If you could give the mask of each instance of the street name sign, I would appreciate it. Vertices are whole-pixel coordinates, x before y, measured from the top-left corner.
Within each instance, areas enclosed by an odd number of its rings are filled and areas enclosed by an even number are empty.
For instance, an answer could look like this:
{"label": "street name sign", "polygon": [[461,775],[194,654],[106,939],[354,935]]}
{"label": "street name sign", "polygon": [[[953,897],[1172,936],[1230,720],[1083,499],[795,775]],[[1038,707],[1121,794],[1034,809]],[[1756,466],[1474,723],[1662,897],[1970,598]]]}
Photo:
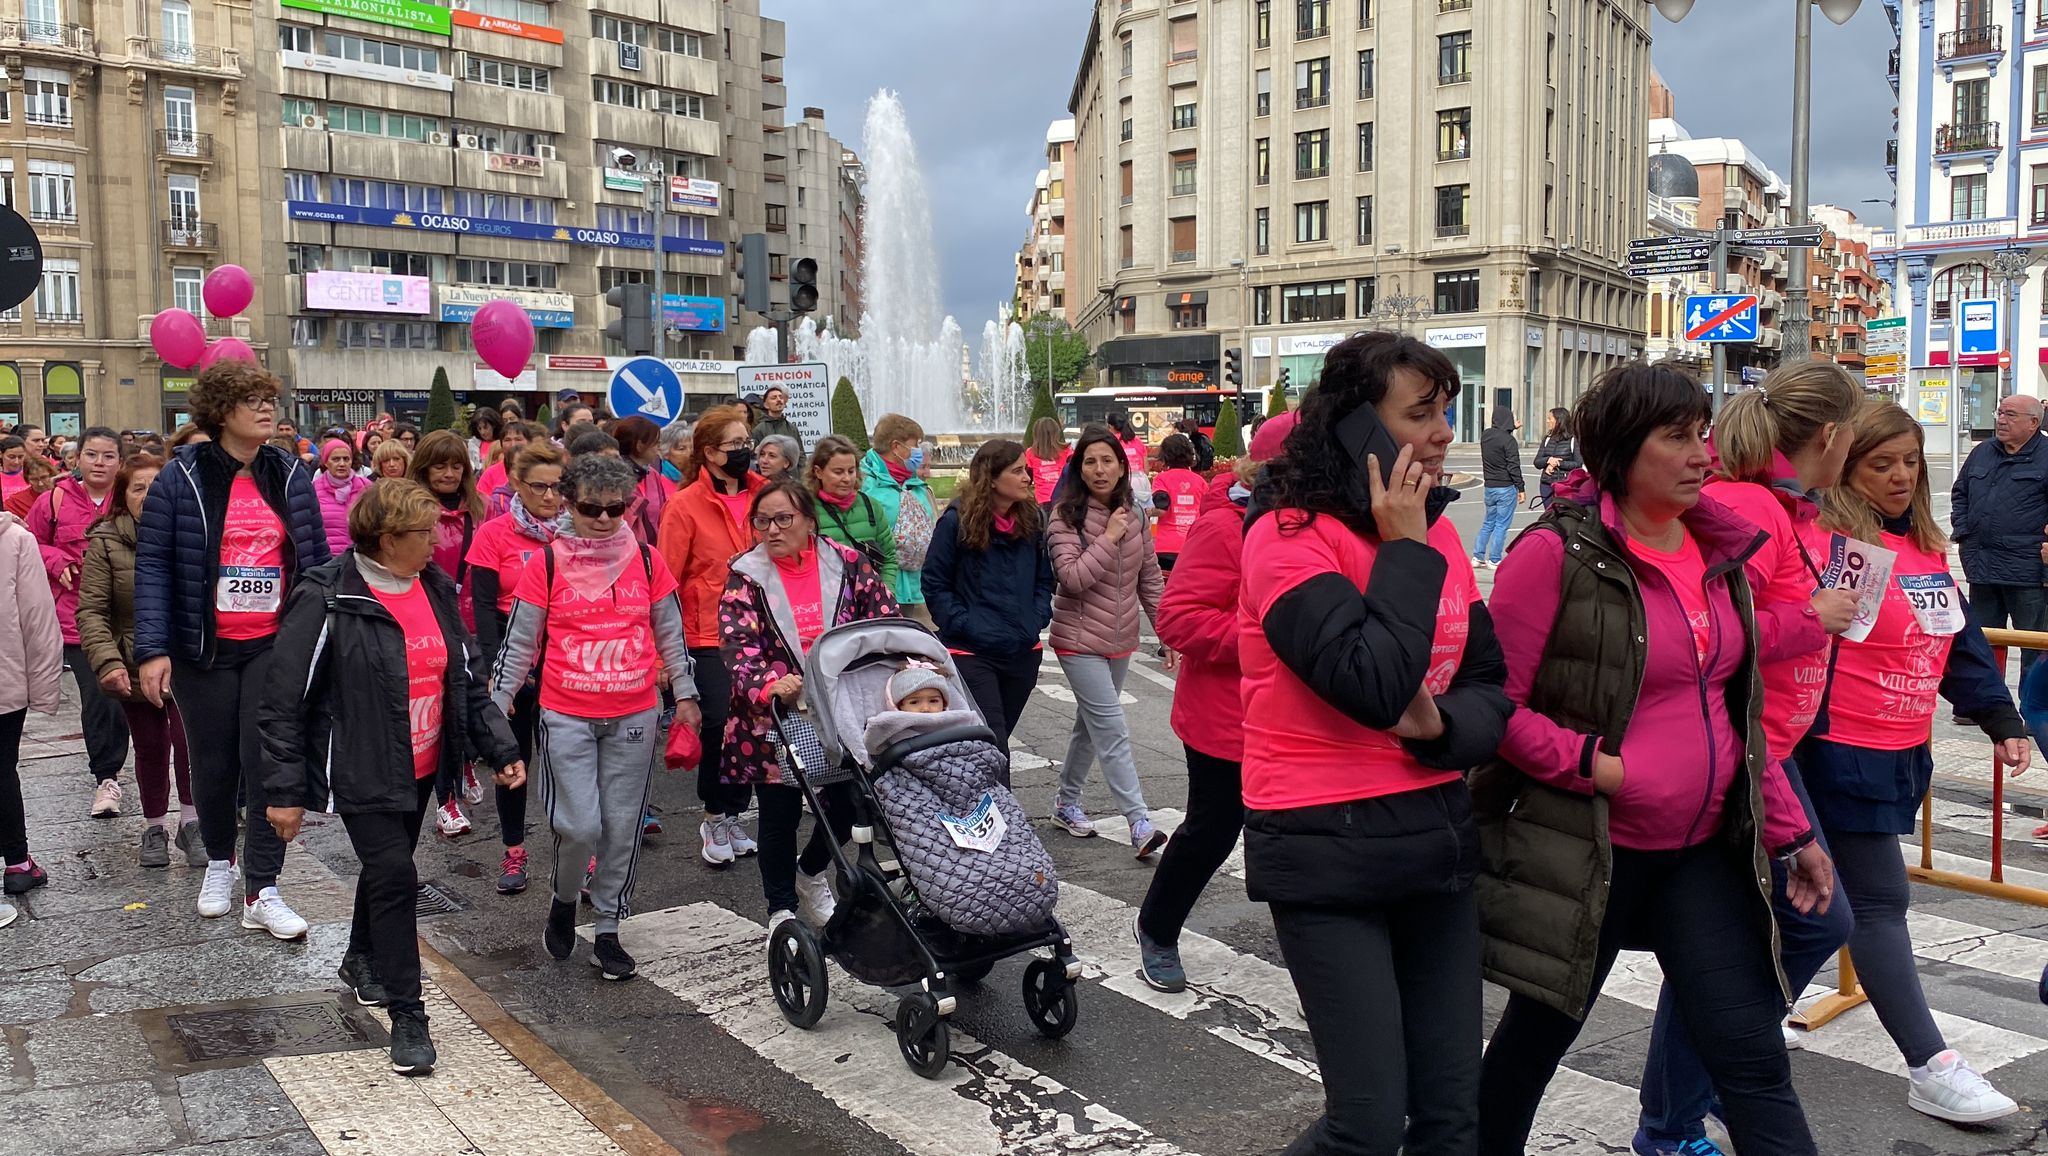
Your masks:
{"label": "street name sign", "polygon": [[1822,242],[1823,230],[1819,225],[1801,226],[1784,226],[1744,230],[1733,233],[1731,239],[1734,243],[1754,246],[1777,247],[1816,247]]}
{"label": "street name sign", "polygon": [[1685,340],[1707,342],[1755,342],[1758,337],[1758,316],[1759,298],[1752,294],[1688,295],[1685,304]]}

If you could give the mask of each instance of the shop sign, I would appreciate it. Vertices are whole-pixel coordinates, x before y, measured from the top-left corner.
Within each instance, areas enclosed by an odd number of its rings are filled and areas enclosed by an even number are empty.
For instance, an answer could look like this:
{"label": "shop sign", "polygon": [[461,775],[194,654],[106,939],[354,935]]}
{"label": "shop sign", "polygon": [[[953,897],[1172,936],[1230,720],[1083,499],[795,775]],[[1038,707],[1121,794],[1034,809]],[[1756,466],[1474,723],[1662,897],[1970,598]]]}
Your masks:
{"label": "shop sign", "polygon": [[611,167],[604,169],[604,188],[611,190],[637,192],[645,192],[645,175],[633,171]]}
{"label": "shop sign", "polygon": [[564,42],[564,33],[561,29],[535,24],[529,24],[506,18],[481,14],[458,8],[448,14],[453,24],[481,31],[489,32],[560,45]]}
{"label": "shop sign", "polygon": [[486,390],[510,390],[531,391],[539,389],[538,367],[529,365],[514,377],[508,379],[480,361],[472,364],[472,388]]}
{"label": "shop sign", "polygon": [[641,47],[636,44],[620,40],[618,44],[618,64],[621,69],[638,72],[642,70],[641,55]]}
{"label": "shop sign", "polygon": [[1200,369],[1170,369],[1167,374],[1167,380],[1170,385],[1185,388],[1196,388],[1207,387],[1211,384],[1208,372]]}
{"label": "shop sign", "polygon": [[689,332],[723,332],[725,328],[725,298],[667,294],[664,297],[664,321],[667,326]]}
{"label": "shop sign", "polygon": [[1482,347],[1486,345],[1487,327],[1479,326],[1426,329],[1424,337],[1426,345],[1438,349],[1449,348]]}
{"label": "shop sign", "polygon": [[189,392],[196,380],[195,376],[173,375],[166,373],[161,380],[161,390],[166,393],[173,392],[182,393]]}
{"label": "shop sign", "polygon": [[670,198],[672,206],[689,211],[715,214],[720,211],[721,197],[721,187],[719,182],[704,179],[676,176],[670,178]]}
{"label": "shop sign", "polygon": [[539,157],[516,154],[494,153],[486,153],[486,166],[488,171],[505,173],[524,176],[542,176],[546,165]]}
{"label": "shop sign", "polygon": [[380,404],[383,396],[379,391],[354,389],[300,388],[294,391],[296,399],[302,403],[335,405],[354,404],[371,405]]}
{"label": "shop sign", "polygon": [[421,315],[430,313],[430,284],[427,278],[337,271],[317,271],[304,274],[305,308],[357,312]]}
{"label": "shop sign", "polygon": [[609,372],[609,368],[605,357],[551,355],[546,358],[546,367],[552,371]]}
{"label": "shop sign", "polygon": [[436,72],[413,70],[331,56],[285,50],[280,52],[281,63],[286,68],[404,85],[446,92],[454,90],[454,76]]}
{"label": "shop sign", "polygon": [[[595,247],[651,251],[654,247],[654,235],[583,227],[552,225],[435,213],[341,205],[322,202],[287,201],[288,216],[293,219],[421,231],[445,232],[512,239],[547,241]],[[670,236],[663,239],[665,252],[722,257],[727,249],[723,242],[694,238]]]}
{"label": "shop sign", "polygon": [[1278,340],[1280,356],[1304,356],[1321,355],[1348,338],[1349,333],[1321,333],[1315,334],[1281,335]]}
{"label": "shop sign", "polygon": [[447,7],[410,0],[280,0],[280,6],[367,21],[424,33],[451,36],[451,10]]}
{"label": "shop sign", "polygon": [[468,324],[483,305],[494,299],[511,300],[525,310],[536,328],[571,329],[575,323],[575,298],[568,294],[476,286],[444,285],[438,289],[438,320],[445,323]]}

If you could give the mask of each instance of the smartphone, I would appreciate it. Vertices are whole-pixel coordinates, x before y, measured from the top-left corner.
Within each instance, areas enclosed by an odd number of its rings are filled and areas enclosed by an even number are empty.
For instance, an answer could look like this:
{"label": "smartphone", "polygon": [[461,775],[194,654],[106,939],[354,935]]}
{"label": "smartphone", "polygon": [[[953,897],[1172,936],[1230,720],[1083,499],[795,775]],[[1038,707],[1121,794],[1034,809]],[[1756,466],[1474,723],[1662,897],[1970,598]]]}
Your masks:
{"label": "smartphone", "polygon": [[1393,470],[1400,448],[1378,419],[1376,412],[1368,405],[1361,405],[1336,423],[1334,433],[1339,446],[1358,467],[1351,479],[1352,497],[1360,510],[1369,511],[1371,507],[1370,490],[1364,475],[1367,454],[1376,455],[1383,486],[1391,488]]}

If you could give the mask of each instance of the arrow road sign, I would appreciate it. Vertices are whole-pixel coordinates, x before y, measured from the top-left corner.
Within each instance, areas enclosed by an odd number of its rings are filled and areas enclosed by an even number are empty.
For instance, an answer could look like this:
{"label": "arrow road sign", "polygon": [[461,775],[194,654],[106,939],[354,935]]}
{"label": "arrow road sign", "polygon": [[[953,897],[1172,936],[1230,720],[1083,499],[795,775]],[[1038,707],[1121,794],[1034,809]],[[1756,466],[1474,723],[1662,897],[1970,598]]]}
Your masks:
{"label": "arrow road sign", "polygon": [[643,416],[664,427],[671,423],[682,411],[683,389],[678,375],[663,361],[650,357],[637,357],[627,361],[615,370],[609,388],[609,403],[612,411],[622,417]]}
{"label": "arrow road sign", "polygon": [[1822,243],[1823,227],[1816,225],[1802,226],[1787,226],[1745,230],[1735,233],[1731,239],[1736,243],[1756,246],[1779,247],[1814,247]]}
{"label": "arrow road sign", "polygon": [[1727,294],[1687,296],[1685,306],[1686,325],[1685,340],[1712,342],[1754,342],[1758,336],[1758,314],[1759,298],[1755,295]]}

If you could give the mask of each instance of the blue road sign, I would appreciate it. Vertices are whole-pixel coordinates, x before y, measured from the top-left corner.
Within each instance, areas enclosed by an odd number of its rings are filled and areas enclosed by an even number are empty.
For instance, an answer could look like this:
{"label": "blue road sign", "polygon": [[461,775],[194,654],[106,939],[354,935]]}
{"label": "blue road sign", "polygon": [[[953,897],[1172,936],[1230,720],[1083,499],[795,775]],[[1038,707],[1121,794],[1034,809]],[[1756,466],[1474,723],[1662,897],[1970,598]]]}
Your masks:
{"label": "blue road sign", "polygon": [[664,427],[678,419],[683,411],[683,387],[678,375],[661,360],[651,357],[637,357],[627,361],[614,370],[608,394],[610,408],[618,417],[643,416]]}
{"label": "blue road sign", "polygon": [[1760,299],[1754,294],[1725,293],[1704,295],[1689,295],[1685,301],[1685,338],[1690,341],[1715,342],[1755,342],[1759,334],[1758,308]]}

